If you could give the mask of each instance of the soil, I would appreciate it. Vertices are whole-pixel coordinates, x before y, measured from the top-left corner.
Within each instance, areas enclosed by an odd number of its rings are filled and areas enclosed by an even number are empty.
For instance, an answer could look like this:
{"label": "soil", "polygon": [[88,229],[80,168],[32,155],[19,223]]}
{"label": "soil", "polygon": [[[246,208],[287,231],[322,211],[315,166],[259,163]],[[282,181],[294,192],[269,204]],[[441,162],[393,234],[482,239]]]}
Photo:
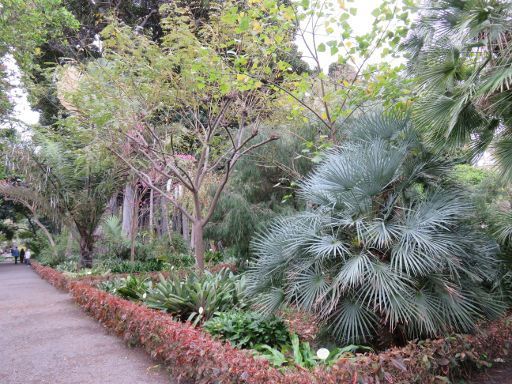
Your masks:
{"label": "soil", "polygon": [[472,378],[467,384],[512,384],[512,362],[509,361],[508,363],[496,365],[492,368]]}
{"label": "soil", "polygon": [[90,318],[75,305],[68,294],[59,291],[38,277],[28,265],[0,263],[0,383],[5,384],[139,384],[143,383],[154,384],[174,383],[167,371],[154,363],[146,353],[140,349],[128,348],[121,339],[109,334],[98,322]]}

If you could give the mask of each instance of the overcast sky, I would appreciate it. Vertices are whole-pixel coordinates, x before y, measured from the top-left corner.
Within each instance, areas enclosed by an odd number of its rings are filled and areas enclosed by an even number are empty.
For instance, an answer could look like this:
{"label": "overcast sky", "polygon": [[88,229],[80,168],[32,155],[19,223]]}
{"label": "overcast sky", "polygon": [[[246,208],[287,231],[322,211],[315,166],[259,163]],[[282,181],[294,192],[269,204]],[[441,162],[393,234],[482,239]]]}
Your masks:
{"label": "overcast sky", "polygon": [[[361,35],[366,33],[371,30],[373,16],[371,16],[371,12],[383,1],[379,0],[354,0],[351,2],[345,2],[346,8],[356,8],[358,13],[354,16],[351,16],[348,21],[356,35]],[[329,64],[336,61],[337,57],[330,55],[329,48],[325,51],[327,52],[319,53],[319,59],[324,70],[327,70]],[[336,31],[329,35],[322,34],[322,27],[318,28],[316,39],[317,45],[321,43],[325,43],[330,40],[334,40],[338,38],[336,35]],[[307,48],[301,37],[299,37],[295,40],[300,51],[307,56],[308,52]],[[305,34],[308,46],[313,47],[310,33]],[[304,60],[308,62],[310,65],[314,66],[314,61],[310,58],[304,57]],[[314,4],[315,0],[311,0],[311,3]]]}

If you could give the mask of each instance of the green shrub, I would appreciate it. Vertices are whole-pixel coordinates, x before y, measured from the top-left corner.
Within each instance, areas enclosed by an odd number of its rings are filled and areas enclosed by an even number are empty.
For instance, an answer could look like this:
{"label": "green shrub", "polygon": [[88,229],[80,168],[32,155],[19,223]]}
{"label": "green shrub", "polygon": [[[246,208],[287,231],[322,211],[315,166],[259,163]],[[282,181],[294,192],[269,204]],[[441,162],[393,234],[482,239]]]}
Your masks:
{"label": "green shrub", "polygon": [[273,366],[280,367],[285,365],[290,366],[298,366],[310,369],[318,365],[332,365],[342,357],[351,358],[355,358],[355,352],[372,352],[373,349],[365,346],[355,345],[349,345],[342,348],[337,347],[325,351],[329,353],[325,358],[321,359],[311,347],[308,342],[301,342],[295,333],[291,337],[291,343],[283,345],[279,348],[274,348],[268,345],[262,345],[258,346],[258,352],[255,357],[268,359]]}
{"label": "green shrub", "polygon": [[133,262],[127,261],[113,261],[103,264],[108,267],[112,273],[135,273],[157,271],[161,271],[165,268],[165,264],[159,260],[152,259],[145,261],[137,261]]}
{"label": "green shrub", "polygon": [[115,279],[113,280],[108,280],[102,281],[97,284],[97,288],[112,294],[116,294],[118,288],[124,285],[125,284],[124,279]]}
{"label": "green shrub", "polygon": [[243,299],[244,279],[223,268],[219,273],[213,274],[207,271],[202,274],[191,273],[183,280],[174,269],[168,279],[160,278],[160,280],[148,294],[145,300],[146,305],[152,308],[162,310],[171,313],[183,321],[189,320],[197,322],[211,318],[215,312],[227,311],[236,308],[241,308],[245,306]]}
{"label": "green shrub", "polygon": [[125,278],[104,281],[97,284],[98,288],[110,293],[132,301],[142,301],[146,294],[152,287],[152,282],[149,278],[145,278],[133,276],[130,275]]}
{"label": "green shrub", "polygon": [[37,256],[37,260],[43,265],[48,266],[53,268],[62,263],[66,261],[64,254],[60,253],[56,255],[51,248],[47,247],[44,247]]}
{"label": "green shrub", "polygon": [[73,259],[64,260],[54,267],[59,271],[62,272],[78,272],[79,268],[78,258],[74,257]]}
{"label": "green shrub", "polygon": [[[173,234],[171,240],[166,236],[149,239],[139,240],[136,245],[136,256],[138,260],[145,260],[156,259],[173,264],[175,261],[177,263],[176,267],[178,268],[182,266],[182,261],[188,262],[190,258],[182,258],[176,256],[188,255],[189,251],[186,243],[181,236],[177,234]],[[146,236],[142,236],[143,239]]]}
{"label": "green shrub", "polygon": [[213,251],[209,250],[205,252],[205,260],[207,263],[211,263],[215,264],[220,262],[224,260],[223,254],[219,251]]}
{"label": "green shrub", "polygon": [[257,345],[264,344],[271,346],[277,346],[290,343],[290,335],[286,324],[280,319],[276,317],[266,318],[255,312],[231,311],[217,314],[216,316],[204,323],[203,328],[208,332],[213,335],[229,341],[235,346],[241,348],[253,348]]}
{"label": "green shrub", "polygon": [[124,279],[121,279],[117,284],[115,288],[113,293],[114,293],[126,299],[138,301],[142,300],[147,292],[152,288],[152,282],[147,278],[140,278],[133,276],[129,276]]}
{"label": "green shrub", "polygon": [[122,232],[122,223],[120,218],[116,216],[109,216],[104,219],[101,224],[101,236],[96,245],[97,253],[97,257],[102,258],[107,258],[125,259],[130,256],[130,245],[131,247],[130,239]]}
{"label": "green shrub", "polygon": [[372,343],[384,345],[425,337],[435,337],[451,331],[472,332],[479,320],[499,317],[505,307],[500,297],[489,290],[498,275],[497,245],[468,220],[475,212],[467,195],[452,186],[446,176],[451,167],[442,159],[427,152],[408,121],[385,115],[370,115],[353,124],[342,147],[328,153],[324,161],[301,185],[300,194],[307,203],[309,210],[276,221],[252,243],[257,258],[248,275],[249,292],[257,301],[262,311],[273,312],[284,304],[293,304],[302,309],[314,313],[327,324],[333,335],[342,343]]}

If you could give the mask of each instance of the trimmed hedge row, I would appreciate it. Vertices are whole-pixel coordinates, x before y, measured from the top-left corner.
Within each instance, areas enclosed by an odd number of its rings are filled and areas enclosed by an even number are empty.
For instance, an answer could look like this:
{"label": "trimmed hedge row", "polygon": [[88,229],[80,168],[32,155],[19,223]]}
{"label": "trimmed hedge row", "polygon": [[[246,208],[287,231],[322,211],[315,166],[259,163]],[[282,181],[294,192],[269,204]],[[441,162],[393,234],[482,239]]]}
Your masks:
{"label": "trimmed hedge row", "polygon": [[132,344],[141,345],[156,359],[167,363],[178,379],[195,383],[250,383],[257,384],[278,383],[287,384],[384,383],[422,383],[445,382],[454,376],[467,376],[473,369],[489,366],[491,361],[506,358],[512,345],[512,315],[489,325],[477,335],[457,335],[443,339],[412,342],[402,348],[393,348],[379,354],[358,355],[354,358],[341,359],[332,368],[318,368],[313,371],[300,370],[283,372],[269,366],[266,361],[253,358],[248,351],[238,350],[228,344],[213,340],[211,336],[188,324],[175,321],[168,315],[111,295],[83,282],[68,280],[61,273],[33,262],[33,267],[39,275],[60,289],[69,290],[77,303],[105,326]]}

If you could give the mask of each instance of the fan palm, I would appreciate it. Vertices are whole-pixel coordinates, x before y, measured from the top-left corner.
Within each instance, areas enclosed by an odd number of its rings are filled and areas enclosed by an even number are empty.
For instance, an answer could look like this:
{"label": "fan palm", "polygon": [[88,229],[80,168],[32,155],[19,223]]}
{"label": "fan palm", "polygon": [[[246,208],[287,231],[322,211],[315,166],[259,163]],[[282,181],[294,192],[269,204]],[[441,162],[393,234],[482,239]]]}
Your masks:
{"label": "fan palm", "polygon": [[420,123],[430,134],[433,143],[442,146],[446,143],[460,145],[471,143],[477,154],[492,143],[494,156],[504,175],[508,180],[512,179],[512,5],[510,1],[493,0],[427,0],[422,7],[416,24],[404,45],[411,55],[409,62],[412,73],[417,79],[419,98],[415,115]]}
{"label": "fan palm", "polygon": [[257,258],[248,275],[249,294],[258,296],[257,305],[262,311],[271,313],[285,302],[313,312],[323,319],[336,337],[342,342],[375,342],[378,335],[388,335],[398,342],[415,337],[437,335],[446,331],[471,331],[478,318],[498,316],[502,310],[501,301],[486,291],[496,273],[496,246],[467,224],[467,217],[472,214],[472,208],[463,194],[441,181],[449,166],[440,159],[426,155],[408,121],[379,115],[375,115],[354,122],[347,143],[327,154],[323,163],[303,182],[300,192],[310,208],[305,212],[278,219],[252,243]]}

